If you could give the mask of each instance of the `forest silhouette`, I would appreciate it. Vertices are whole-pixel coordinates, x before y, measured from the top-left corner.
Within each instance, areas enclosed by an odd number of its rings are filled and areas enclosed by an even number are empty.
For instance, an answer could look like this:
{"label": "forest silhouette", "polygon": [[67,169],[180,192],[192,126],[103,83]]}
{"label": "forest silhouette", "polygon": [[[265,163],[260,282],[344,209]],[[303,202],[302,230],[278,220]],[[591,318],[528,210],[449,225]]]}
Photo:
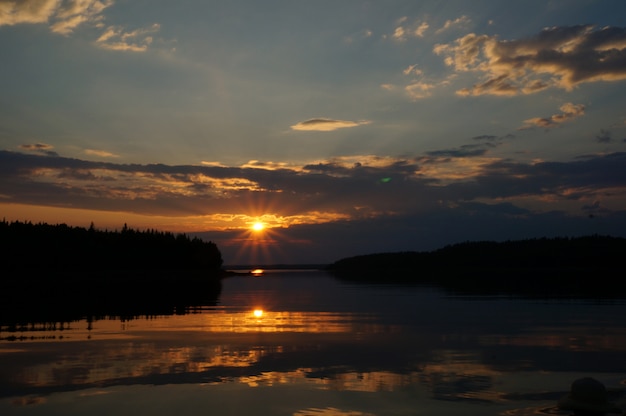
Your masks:
{"label": "forest silhouette", "polygon": [[222,264],[221,252],[214,243],[178,234],[153,230],[139,231],[124,225],[120,231],[97,230],[93,224],[88,228],[74,227],[63,224],[52,225],[44,223],[10,222],[3,220],[0,224],[0,254],[2,261],[2,276],[0,280],[0,325],[20,325],[36,322],[68,322],[86,317],[93,320],[99,317],[114,316],[129,319],[137,316],[160,315],[183,313],[197,306],[215,305],[221,292]]}
{"label": "forest silhouette", "polygon": [[[194,308],[216,305],[221,292],[221,279],[231,273],[222,269],[222,255],[216,244],[181,234],[151,230],[140,231],[129,228],[125,223],[120,231],[98,230],[93,223],[89,228],[3,220],[0,224],[0,245],[3,275],[0,279],[0,325],[17,326],[35,322],[69,322],[76,319],[115,316],[127,319],[140,316],[186,313]],[[545,238],[499,242],[485,241],[467,242],[451,245],[429,252],[412,251],[368,254],[340,259],[324,268],[336,278],[354,282],[437,285],[451,292],[473,294],[508,294],[538,297],[625,297],[626,281],[623,277],[626,238],[593,235],[573,238]]]}
{"label": "forest silhouette", "polygon": [[465,242],[448,246],[429,252],[401,252],[377,253],[343,258],[327,266],[327,270],[338,278],[357,282],[380,283],[435,284],[455,292],[487,293],[503,293],[533,296],[560,296],[625,297],[626,282],[623,278],[624,258],[626,251],[626,238],[592,235],[583,237],[542,238],[500,242],[486,241]]}
{"label": "forest silhouette", "polygon": [[69,226],[65,224],[52,225],[44,223],[18,222],[8,222],[4,219],[0,224],[0,241],[3,260],[2,269],[31,270],[36,269],[49,271],[128,270],[204,270],[208,272],[216,272],[220,270],[223,262],[221,253],[214,242],[206,242],[196,237],[192,238],[185,235],[159,231],[152,229],[142,231],[129,228],[125,223],[121,231],[97,230],[92,222],[89,228]]}

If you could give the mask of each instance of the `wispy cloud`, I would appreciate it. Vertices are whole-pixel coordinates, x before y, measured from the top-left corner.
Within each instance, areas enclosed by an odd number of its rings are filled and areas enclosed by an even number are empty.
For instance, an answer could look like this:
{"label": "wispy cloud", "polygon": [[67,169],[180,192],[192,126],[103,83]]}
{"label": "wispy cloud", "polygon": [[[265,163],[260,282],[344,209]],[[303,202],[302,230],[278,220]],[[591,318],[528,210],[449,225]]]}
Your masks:
{"label": "wispy cloud", "polygon": [[574,119],[583,116],[585,112],[585,106],[581,104],[566,103],[560,107],[561,113],[555,114],[549,117],[537,117],[525,120],[523,126],[518,129],[522,130],[534,127],[551,128],[555,127],[563,123]]}
{"label": "wispy cloud", "polygon": [[[51,32],[61,35],[68,36],[72,34],[82,25],[88,25],[98,28],[105,28],[104,10],[114,5],[114,0],[0,0],[0,25],[33,24],[40,24],[49,23]],[[152,35],[160,30],[160,24],[154,24],[149,27],[127,31],[117,26],[108,26],[95,42],[98,46],[105,49],[123,51],[142,52],[146,51],[153,41]]]}
{"label": "wispy cloud", "polygon": [[452,149],[444,149],[440,150],[430,151],[426,153],[428,156],[441,157],[448,157],[452,158],[459,157],[466,157],[483,156],[488,150],[489,144],[473,144],[471,145],[463,145],[458,148]]}
{"label": "wispy cloud", "polygon": [[59,7],[61,0],[2,0],[0,3],[0,26],[5,25],[11,25],[28,23],[32,24],[47,23]]}
{"label": "wispy cloud", "polygon": [[[430,30],[431,26],[427,21],[419,19],[411,21],[407,15],[395,21],[393,33],[383,36],[383,38],[390,38],[395,41],[402,42],[406,41],[412,38],[424,38],[427,32]],[[461,28],[466,27],[471,23],[471,19],[465,15],[458,18],[447,20],[442,27],[441,27],[434,32],[436,34],[440,34],[456,27]]]}
{"label": "wispy cloud", "polygon": [[605,129],[601,129],[600,134],[596,135],[595,140],[599,143],[610,143],[612,140],[611,133],[610,131]]}
{"label": "wispy cloud", "polygon": [[437,30],[436,33],[438,34],[448,30],[455,27],[464,27],[471,23],[471,19],[467,16],[464,15],[460,17],[455,19],[447,20],[442,27]]}
{"label": "wispy cloud", "polygon": [[417,64],[414,64],[409,66],[403,70],[403,74],[408,76],[409,75],[415,75],[419,76],[423,74],[423,70],[419,69]]}
{"label": "wispy cloud", "polygon": [[410,38],[423,38],[430,26],[427,22],[419,20],[410,23],[408,17],[405,16],[397,20],[393,33],[389,36],[384,36],[384,38],[390,37],[392,39],[396,41],[403,42]]}
{"label": "wispy cloud", "polygon": [[36,151],[49,150],[53,148],[53,146],[48,144],[42,143],[37,143],[33,144],[23,144],[18,147],[25,150],[33,151]]}
{"label": "wispy cloud", "polygon": [[445,63],[460,72],[475,72],[481,75],[482,81],[470,87],[456,91],[460,95],[507,95],[530,94],[549,88],[558,88],[570,90],[582,83],[604,81],[608,82],[626,79],[626,28],[614,27],[605,27],[598,29],[591,25],[579,25],[575,26],[546,28],[534,37],[517,40],[499,40],[496,36],[480,35],[472,33],[447,44],[439,44],[434,47],[434,52],[445,57]]}
{"label": "wispy cloud", "polygon": [[103,18],[102,13],[105,9],[113,5],[113,0],[18,0],[14,1],[8,0],[1,0],[0,5],[0,25],[33,24],[50,23],[50,30],[55,33],[63,35],[69,35],[81,24],[89,23],[97,26]]}
{"label": "wispy cloud", "polygon": [[42,154],[49,156],[58,156],[57,152],[52,150],[54,147],[51,145],[43,143],[37,143],[33,144],[23,144],[19,146],[19,148],[27,151],[34,152]]}
{"label": "wispy cloud", "polygon": [[416,81],[404,87],[406,93],[413,101],[432,96],[432,90],[438,86],[434,84],[421,81]]}
{"label": "wispy cloud", "polygon": [[53,18],[57,21],[50,26],[52,32],[64,35],[69,35],[80,25],[88,22],[98,27],[103,19],[102,12],[108,7],[113,5],[113,0],[106,0],[102,1],[96,0],[70,0],[61,3]]}
{"label": "wispy cloud", "polygon": [[85,149],[84,152],[85,154],[107,158],[116,158],[120,156],[118,155],[107,151],[92,149]]}
{"label": "wispy cloud", "polygon": [[343,128],[348,128],[357,127],[363,125],[369,124],[372,122],[367,120],[353,121],[341,120],[325,118],[315,118],[303,121],[291,126],[291,129],[301,131],[332,131]]}
{"label": "wispy cloud", "polygon": [[122,51],[145,52],[153,41],[152,34],[157,32],[161,29],[159,24],[154,24],[148,28],[137,29],[129,32],[124,31],[123,28],[111,26],[107,28],[105,32],[96,40],[96,44],[105,49]]}

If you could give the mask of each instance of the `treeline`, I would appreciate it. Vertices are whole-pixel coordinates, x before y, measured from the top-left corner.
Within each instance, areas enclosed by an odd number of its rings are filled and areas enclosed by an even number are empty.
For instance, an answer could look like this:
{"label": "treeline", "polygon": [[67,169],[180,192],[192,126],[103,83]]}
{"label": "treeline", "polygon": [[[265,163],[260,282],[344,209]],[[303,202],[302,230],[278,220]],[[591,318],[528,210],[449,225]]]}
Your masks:
{"label": "treeline", "polygon": [[89,228],[69,226],[65,224],[50,225],[46,223],[18,222],[9,222],[4,219],[0,224],[0,255],[2,259],[1,268],[5,270],[81,271],[85,272],[115,270],[123,271],[142,270],[195,270],[220,271],[223,262],[221,254],[216,244],[181,234],[151,230],[140,231],[129,228],[125,223],[121,231],[97,230],[92,222]]}
{"label": "treeline", "polygon": [[509,289],[519,291],[552,291],[575,292],[591,290],[626,288],[626,280],[622,277],[625,269],[626,238],[594,235],[574,238],[544,238],[499,242],[486,241],[468,242],[451,245],[429,252],[399,252],[370,254],[340,259],[326,268],[340,278],[356,281],[398,282],[438,284],[459,289]]}
{"label": "treeline", "polygon": [[626,239],[615,237],[594,235],[574,238],[546,238],[499,242],[485,241],[467,242],[446,246],[440,249],[428,252],[404,252],[380,253],[357,256],[342,259],[328,266],[332,270],[404,269],[443,268],[457,267],[464,268],[543,268],[616,266],[624,263],[623,257],[626,253]]}
{"label": "treeline", "polygon": [[222,256],[215,244],[181,234],[152,230],[140,231],[124,225],[121,231],[97,230],[92,222],[90,228],[74,227],[64,224],[50,225],[45,223],[11,222],[4,220],[0,224],[0,333],[16,331],[19,326],[31,323],[55,323],[70,322],[87,317],[95,320],[113,316],[129,319],[134,317],[181,313],[197,306],[215,305],[221,292]]}

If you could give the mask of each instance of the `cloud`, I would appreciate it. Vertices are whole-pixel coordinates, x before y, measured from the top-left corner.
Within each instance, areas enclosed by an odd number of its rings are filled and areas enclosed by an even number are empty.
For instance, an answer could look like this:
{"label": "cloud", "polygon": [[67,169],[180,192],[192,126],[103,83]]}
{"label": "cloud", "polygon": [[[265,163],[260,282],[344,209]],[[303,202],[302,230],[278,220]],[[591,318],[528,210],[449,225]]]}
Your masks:
{"label": "cloud", "polygon": [[370,38],[372,37],[374,33],[373,31],[369,29],[365,29],[355,33],[348,35],[343,38],[343,41],[347,44],[351,44],[355,42],[355,40],[360,40]]}
{"label": "cloud", "polygon": [[39,24],[51,22],[50,29],[54,34],[69,35],[80,25],[86,23],[97,25],[102,19],[102,12],[113,4],[113,0],[21,0],[17,1],[5,0],[0,0],[0,25],[31,24]]}
{"label": "cloud", "polygon": [[404,75],[418,75],[418,76],[423,74],[423,71],[419,69],[417,64],[413,64],[406,68],[403,72]]}
{"label": "cloud", "polygon": [[419,21],[407,25],[408,17],[402,17],[396,22],[396,26],[392,35],[391,34],[391,38],[397,41],[402,42],[406,41],[409,37],[413,37],[422,38],[430,27],[427,22]]}
{"label": "cloud", "polygon": [[85,154],[108,158],[115,158],[120,156],[107,151],[92,149],[85,149],[84,152]]}
{"label": "cloud", "polygon": [[[567,162],[524,163],[484,157],[489,142],[482,145],[468,145],[457,149],[433,151],[415,158],[397,158],[369,156],[338,158],[298,167],[267,165],[259,162],[249,163],[246,167],[145,165],[101,162],[0,151],[0,173],[3,177],[0,194],[7,195],[16,203],[25,203],[70,206],[91,209],[128,211],[151,215],[183,215],[236,214],[249,198],[260,198],[276,210],[277,215],[301,215],[311,211],[340,213],[354,218],[376,216],[386,213],[395,215],[432,209],[442,203],[455,205],[462,201],[494,199],[501,202],[511,198],[535,198],[538,205],[544,205],[548,211],[552,200],[592,203],[592,199],[615,197],[620,198],[626,196],[626,153],[591,156]],[[34,145],[31,150],[49,151],[49,147]]]}
{"label": "cloud", "polygon": [[540,117],[528,119],[524,121],[524,125],[517,130],[522,130],[534,127],[551,128],[555,127],[563,123],[582,116],[585,112],[585,106],[581,104],[566,103],[560,107],[562,113],[553,115],[547,118],[540,118]]}
{"label": "cloud", "polygon": [[18,146],[22,149],[27,150],[40,151],[45,150],[49,150],[53,148],[53,146],[51,145],[46,144],[42,143],[36,143],[34,144],[25,144]]}
{"label": "cloud", "polygon": [[[104,17],[103,12],[108,8],[114,5],[114,0],[22,0],[18,1],[0,0],[0,25],[31,24],[50,23],[51,32],[69,37],[79,26],[87,24],[99,28],[104,27]],[[153,42],[152,35],[160,30],[160,24],[154,24],[149,27],[126,31],[118,26],[108,26],[96,41],[96,45],[104,49],[121,51],[142,52],[146,51]]]}
{"label": "cloud", "polygon": [[427,152],[426,154],[429,156],[440,157],[466,157],[483,156],[488,150],[489,144],[485,145],[463,145],[458,148],[454,149],[445,149]]}
{"label": "cloud", "polygon": [[469,34],[451,43],[435,45],[433,50],[436,54],[444,56],[444,62],[459,72],[474,72],[480,75],[482,80],[471,87],[456,91],[460,95],[499,95],[510,96],[522,94],[531,94],[549,88],[560,88],[568,91],[583,83],[603,81],[610,82],[626,79],[626,28],[614,27],[604,27],[598,30],[592,25],[580,25],[576,26],[546,28],[534,37],[517,40],[500,40],[494,36]]}
{"label": "cloud", "polygon": [[43,143],[37,143],[33,144],[24,144],[19,146],[19,148],[27,151],[39,153],[49,156],[58,156],[57,152],[53,151],[54,146]]}
{"label": "cloud", "polygon": [[432,94],[432,90],[437,86],[434,84],[421,81],[417,81],[405,86],[404,90],[411,100],[415,101],[420,99],[430,97]]}
{"label": "cloud", "polygon": [[423,37],[426,31],[429,27],[429,24],[425,22],[421,22],[416,28],[414,28],[412,33],[416,36],[419,37]]}
{"label": "cloud", "polygon": [[395,28],[393,35],[393,38],[397,40],[402,41],[406,39],[406,32],[404,28],[400,26]]}
{"label": "cloud", "polygon": [[46,23],[59,7],[61,0],[0,0],[0,26],[5,25],[11,25],[29,23],[31,24]]}
{"label": "cloud", "polygon": [[61,3],[61,7],[57,11],[55,17],[57,21],[51,25],[51,31],[58,34],[67,35],[71,34],[79,25],[88,22],[96,25],[103,20],[102,12],[108,7],[113,6],[113,0],[69,0]]}
{"label": "cloud", "polygon": [[[145,217],[148,224],[155,216],[172,219],[170,224],[209,224],[218,232],[241,233],[254,216],[263,216],[284,232],[287,252],[298,248],[301,256],[316,252],[341,258],[351,249],[357,254],[373,250],[411,249],[428,244],[438,245],[460,239],[533,237],[587,231],[626,230],[626,212],[622,202],[626,195],[626,152],[584,156],[565,162],[517,162],[487,156],[479,145],[436,151],[411,158],[356,156],[335,158],[297,167],[269,165],[256,161],[241,167],[147,164],[124,164],[37,155],[37,151],[51,151],[48,145],[36,144],[22,147],[30,153],[0,151],[0,192],[4,203],[73,208],[130,215],[134,213]],[[590,211],[594,214],[594,229],[587,225]],[[494,139],[487,135],[482,145],[493,144]]]}
{"label": "cloud", "polygon": [[599,143],[610,143],[612,140],[610,131],[603,129],[602,128],[600,132],[601,133],[596,136],[596,141]]}
{"label": "cloud", "polygon": [[586,205],[585,204],[582,208],[583,211],[587,212],[590,217],[596,215],[601,214],[605,214],[611,211],[608,208],[604,207],[599,200],[595,200],[592,204]]}
{"label": "cloud", "polygon": [[160,29],[160,24],[154,24],[148,28],[137,29],[129,32],[124,32],[122,28],[111,26],[107,28],[105,32],[96,40],[96,44],[100,47],[105,49],[122,51],[145,52],[153,41],[151,34],[158,32]]}
{"label": "cloud", "polygon": [[471,21],[469,17],[465,15],[453,20],[447,20],[441,28],[436,31],[437,34],[441,33],[450,29],[454,27],[460,26],[464,26],[468,25]]}
{"label": "cloud", "polygon": [[269,170],[288,169],[298,169],[298,167],[290,164],[286,162],[259,161],[260,160],[251,160],[241,165],[241,168],[265,169]]}
{"label": "cloud", "polygon": [[507,139],[513,139],[516,137],[512,134],[508,134],[504,136],[487,135],[483,135],[472,137],[473,140],[481,141],[494,142],[498,142]]}
{"label": "cloud", "polygon": [[301,131],[332,131],[343,128],[348,128],[357,127],[363,125],[369,124],[372,122],[367,120],[353,121],[340,120],[324,118],[315,118],[303,121],[291,126],[291,129]]}

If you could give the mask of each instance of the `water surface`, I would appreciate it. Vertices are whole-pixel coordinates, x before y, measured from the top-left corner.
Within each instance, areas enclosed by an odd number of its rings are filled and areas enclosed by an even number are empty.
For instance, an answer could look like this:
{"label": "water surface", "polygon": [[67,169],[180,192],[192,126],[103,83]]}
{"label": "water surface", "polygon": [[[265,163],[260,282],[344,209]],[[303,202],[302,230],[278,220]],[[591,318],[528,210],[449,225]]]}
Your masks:
{"label": "water surface", "polygon": [[626,301],[618,299],[552,299],[505,296],[458,296],[436,287],[344,283],[321,271],[282,271],[266,271],[262,276],[236,276],[224,278],[217,302],[174,307],[170,313],[126,316],[85,317],[67,322],[32,322],[0,327],[0,415],[196,415],[203,414],[236,415],[350,416],[369,415],[522,415],[559,413],[553,406],[577,377],[592,376],[605,383],[614,401],[626,408]]}

